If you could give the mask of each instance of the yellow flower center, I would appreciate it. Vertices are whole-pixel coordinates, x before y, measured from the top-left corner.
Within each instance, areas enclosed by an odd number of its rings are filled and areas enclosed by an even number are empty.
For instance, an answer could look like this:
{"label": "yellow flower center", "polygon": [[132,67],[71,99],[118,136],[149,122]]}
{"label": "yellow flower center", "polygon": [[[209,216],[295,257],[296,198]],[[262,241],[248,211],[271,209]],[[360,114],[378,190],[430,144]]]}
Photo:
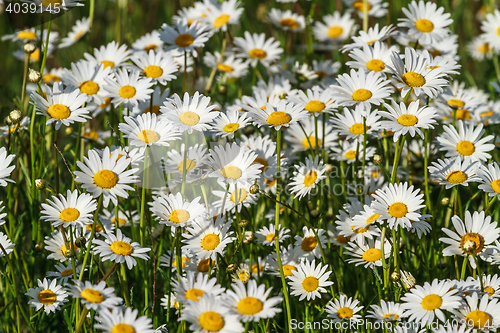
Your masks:
{"label": "yellow flower center", "polygon": [[67,223],[72,222],[78,219],[80,215],[80,213],[77,209],[73,208],[66,208],[61,211],[59,216],[61,220],[62,220]]}
{"label": "yellow flower center", "polygon": [[486,294],[487,292],[489,296],[493,296],[495,293],[495,289],[493,287],[489,286],[485,286],[483,289],[483,290]]}
{"label": "yellow flower center", "polygon": [[45,83],[58,82],[62,81],[61,80],[61,78],[56,75],[52,74],[48,73],[50,74],[43,75],[43,77],[42,78]]}
{"label": "yellow flower center", "polygon": [[372,93],[369,90],[361,88],[362,89],[358,89],[353,92],[352,97],[353,100],[359,102],[365,101],[371,98],[372,97]]}
{"label": "yellow flower center", "polygon": [[232,166],[225,166],[221,171],[222,176],[226,178],[233,179],[239,179],[242,175],[242,171],[238,167]]}
{"label": "yellow flower center", "polygon": [[451,99],[447,101],[447,104],[452,107],[457,108],[462,108],[465,104],[462,100],[458,99]]}
{"label": "yellow flower center", "polygon": [[191,45],[194,41],[194,37],[192,35],[188,34],[180,34],[179,36],[175,38],[175,44],[180,47],[187,47]]}
{"label": "yellow flower center", "polygon": [[174,223],[183,223],[190,219],[190,213],[183,209],[177,209],[175,210],[169,214],[169,220],[173,222]]}
{"label": "yellow flower center", "polygon": [[498,179],[493,181],[492,181],[490,185],[491,186],[493,191],[500,194],[500,179]]}
{"label": "yellow flower center", "polygon": [[158,47],[157,46],[156,44],[149,44],[145,47],[144,48],[144,52],[145,50],[148,54],[150,52],[148,51],[154,50]]}
{"label": "yellow flower center", "polygon": [[[491,49],[488,43],[486,43],[479,45],[479,47],[477,49],[478,52],[482,53],[486,53],[491,51]],[[500,28],[499,29],[500,31]]]}
{"label": "yellow flower center", "polygon": [[461,239],[460,243],[460,247],[465,254],[464,245],[467,241],[471,241],[475,243],[475,248],[473,252],[477,255],[477,254],[482,252],[484,248],[485,241],[483,236],[477,233],[469,232],[462,236]]}
{"label": "yellow flower center", "polygon": [[442,298],[439,295],[435,294],[429,294],[423,298],[421,304],[424,309],[430,311],[436,310],[436,309],[440,308],[443,302]]}
{"label": "yellow flower center", "polygon": [[315,113],[323,111],[325,108],[325,104],[322,102],[318,100],[311,100],[306,104],[305,109],[306,110],[312,113]]}
{"label": "yellow flower center", "polygon": [[207,311],[207,312],[202,313],[199,318],[199,323],[201,327],[205,330],[209,332],[217,332],[224,328],[225,323],[223,318],[222,317],[222,316],[215,312],[211,311]]}
{"label": "yellow flower center", "polygon": [[163,70],[161,67],[154,65],[149,65],[151,66],[147,66],[143,71],[144,75],[147,77],[154,78],[158,78],[162,76],[163,74]]}
{"label": "yellow flower center", "polygon": [[370,248],[363,253],[362,258],[364,260],[368,262],[375,262],[381,259],[382,257],[382,253],[380,249],[374,248]]}
{"label": "yellow flower center", "polygon": [[404,74],[403,74],[402,78],[405,83],[410,87],[422,87],[426,82],[425,78],[421,75],[417,73],[413,72],[408,72]]}
{"label": "yellow flower center", "polygon": [[[198,273],[199,272],[208,272],[210,264],[210,260],[208,259],[202,259],[197,266]],[[215,263],[213,261],[211,266],[213,267]]]}
{"label": "yellow flower center", "polygon": [[350,237],[348,238],[343,235],[339,234],[336,238],[336,241],[339,243],[343,244],[347,244],[349,241]]}
{"label": "yellow flower center", "polygon": [[364,1],[355,1],[352,5],[355,9],[362,12],[365,11],[365,7],[368,12],[371,8],[371,5],[367,0],[366,5],[366,6],[364,5]]}
{"label": "yellow flower center", "polygon": [[260,164],[261,166],[259,168],[263,173],[267,168],[269,164],[268,163],[265,159],[260,158],[256,158],[252,164],[252,165],[256,164]]}
{"label": "yellow flower center", "polygon": [[300,26],[298,22],[295,19],[291,18],[285,18],[281,20],[280,19],[279,23],[281,26],[290,28],[291,29],[298,29]]}
{"label": "yellow flower center", "polygon": [[73,270],[71,269],[67,269],[63,271],[62,270],[61,275],[63,277],[67,277],[73,275]]}
{"label": "yellow flower center", "polygon": [[118,255],[126,256],[130,255],[133,251],[133,248],[129,243],[121,241],[116,241],[111,244],[110,248],[112,252]]}
{"label": "yellow flower center", "polygon": [[93,289],[87,288],[80,293],[80,296],[86,300],[91,303],[100,303],[104,301],[104,295],[99,291]]}
{"label": "yellow flower center", "polygon": [[472,322],[473,324],[474,329],[481,329],[486,328],[492,325],[493,324],[492,319],[492,317],[487,313],[483,311],[477,310],[473,310],[475,311],[472,311],[466,316],[465,321],[467,323]]}
{"label": "yellow flower center", "polygon": [[17,35],[17,38],[27,40],[36,40],[36,35],[34,32],[25,30],[24,31],[20,31]]}
{"label": "yellow flower center", "polygon": [[195,301],[199,301],[199,298],[203,298],[204,293],[205,292],[199,289],[193,288],[187,291],[185,295],[186,299],[192,300]]}
{"label": "yellow flower center", "polygon": [[472,118],[469,111],[466,109],[461,108],[454,111],[452,111],[452,116],[454,112],[456,115],[456,119],[463,120],[468,120],[472,119]]}
{"label": "yellow flower center", "polygon": [[99,171],[95,174],[93,178],[95,185],[101,188],[108,189],[110,189],[114,187],[118,182],[118,176],[112,171],[105,169]]}
{"label": "yellow flower center", "polygon": [[223,130],[228,133],[231,133],[238,129],[241,126],[237,123],[229,123],[223,127]]}
{"label": "yellow flower center", "polygon": [[230,18],[230,15],[226,14],[222,14],[215,19],[214,23],[214,27],[217,28],[221,27],[222,26],[227,24]]}
{"label": "yellow flower center", "polygon": [[364,134],[364,124],[362,123],[354,123],[349,129],[350,133],[354,134],[355,135],[359,135]]}
{"label": "yellow flower center", "polygon": [[275,111],[270,114],[266,120],[269,124],[277,126],[283,125],[288,123],[291,121],[291,117],[286,112],[280,111]]}
{"label": "yellow flower center", "polygon": [[370,216],[366,221],[367,226],[369,224],[370,224],[375,221],[382,216],[379,214],[374,214]]}
{"label": "yellow flower center", "polygon": [[157,132],[156,132],[152,130],[143,130],[137,134],[139,140],[145,143],[152,143],[157,142],[160,138],[160,137]]}
{"label": "yellow flower center", "polygon": [[399,319],[399,315],[394,313],[384,314],[384,319],[389,320],[395,320]]}
{"label": "yellow flower center", "polygon": [[[64,256],[65,254],[68,250],[68,249],[64,243],[61,247],[61,252]],[[75,252],[79,249],[75,244],[73,244],[73,248]]]}
{"label": "yellow flower center", "polygon": [[134,333],[136,332],[134,328],[131,325],[123,323],[119,323],[119,324],[114,325],[111,330],[111,333]]}
{"label": "yellow flower center", "polygon": [[200,120],[200,118],[198,114],[194,112],[190,111],[184,111],[179,117],[180,121],[184,124],[190,126],[194,126],[198,124]]}
{"label": "yellow flower center", "polygon": [[70,109],[66,106],[62,104],[53,104],[47,109],[47,113],[53,118],[58,119],[64,119],[68,118],[71,114],[71,113]]}
{"label": "yellow flower center", "polygon": [[242,188],[238,188],[238,189],[232,192],[230,198],[230,199],[233,203],[238,204],[244,202],[248,196],[248,192],[244,189]]}
{"label": "yellow flower center", "polygon": [[212,233],[204,236],[201,241],[201,246],[204,250],[208,251],[212,251],[218,246],[220,242],[220,237],[217,235]]}
{"label": "yellow flower center", "polygon": [[243,298],[238,302],[237,306],[237,310],[243,315],[254,315],[262,311],[263,309],[263,304],[259,299],[252,297],[248,296],[248,297]]}
{"label": "yellow flower center", "polygon": [[284,276],[293,276],[292,271],[297,271],[297,268],[295,266],[287,264],[288,265],[283,265],[283,268]]}
{"label": "yellow flower center", "polygon": [[[102,227],[98,224],[96,224],[95,229],[96,232],[102,232]],[[88,224],[87,223],[86,228],[88,231],[92,231],[92,226],[94,225],[90,224]]]}
{"label": "yellow flower center", "polygon": [[420,19],[415,22],[415,27],[421,32],[428,33],[433,31],[434,29],[434,24],[430,21],[426,19]]}
{"label": "yellow flower center", "polygon": [[223,72],[231,72],[235,69],[231,66],[223,63],[221,63],[217,65],[217,69]]}
{"label": "yellow flower center", "polygon": [[368,61],[366,66],[368,70],[378,72],[383,71],[385,68],[385,64],[381,60],[375,59],[371,59],[373,60]]}
{"label": "yellow flower center", "polygon": [[104,103],[102,103],[98,106],[101,108],[103,108],[109,106],[111,103],[111,98],[109,97],[105,97],[104,99]]}
{"label": "yellow flower center", "polygon": [[310,171],[305,175],[304,180],[304,184],[306,187],[310,187],[314,184],[316,183],[317,177],[317,172],[315,171]]}
{"label": "yellow flower center", "polygon": [[401,218],[405,216],[408,212],[408,208],[406,204],[400,202],[396,202],[396,203],[391,204],[388,209],[389,214],[393,217],[397,218]]}
{"label": "yellow flower center", "polygon": [[485,112],[481,112],[479,115],[482,117],[491,117],[494,113],[494,111],[487,111]]}
{"label": "yellow flower center", "polygon": [[153,105],[152,110],[152,112],[151,109],[148,105],[148,107],[144,109],[143,113],[151,113],[151,112],[155,114],[158,115],[160,114],[160,106],[156,105]]}
{"label": "yellow flower center", "polygon": [[30,60],[35,61],[33,62],[38,62],[40,58],[40,50],[37,48],[30,56]]}
{"label": "yellow flower center", "polygon": [[462,155],[464,156],[468,156],[472,155],[475,151],[475,147],[474,144],[469,141],[465,140],[463,140],[458,143],[456,147],[458,152]]}
{"label": "yellow flower center", "polygon": [[249,51],[249,56],[252,58],[261,59],[261,60],[267,57],[267,52],[261,49],[255,48]]}
{"label": "yellow flower center", "polygon": [[337,38],[342,35],[343,31],[343,28],[340,26],[332,26],[328,28],[327,33],[328,37],[331,38]]}
{"label": "yellow flower center", "polygon": [[177,169],[179,172],[183,172],[185,168],[187,170],[185,171],[190,171],[195,168],[196,164],[196,161],[188,158],[186,158],[186,164],[184,164],[184,161],[182,161],[177,165]]}
{"label": "yellow flower center", "polygon": [[275,233],[269,233],[271,234],[267,234],[265,238],[266,241],[274,241],[275,239]]}
{"label": "yellow flower center", "polygon": [[316,247],[317,245],[317,241],[315,237],[316,236],[307,236],[309,237],[305,237],[301,243],[301,247],[305,252],[309,252],[313,251]]}
{"label": "yellow flower center", "polygon": [[312,292],[316,290],[317,289],[319,285],[319,281],[316,277],[312,276],[309,276],[305,278],[302,283],[303,289],[307,292]]}
{"label": "yellow flower center", "polygon": [[317,146],[321,145],[321,140],[317,138],[314,136],[309,136],[309,138],[306,137],[302,140],[302,144],[305,149],[313,148]]}
{"label": "yellow flower center", "polygon": [[100,89],[98,84],[94,82],[89,80],[90,81],[84,81],[84,82],[80,84],[79,88],[81,92],[86,94],[88,95],[92,95],[96,94],[99,90]]}
{"label": "yellow flower center", "polygon": [[135,96],[136,94],[136,89],[132,86],[128,85],[124,85],[126,86],[121,87],[119,91],[119,95],[123,98],[125,99],[129,99]]}
{"label": "yellow flower center", "polygon": [[410,127],[408,126],[413,126],[418,123],[418,120],[416,116],[409,114],[404,114],[400,116],[399,116],[397,120],[400,125]]}
{"label": "yellow flower center", "polygon": [[355,159],[356,157],[356,152],[355,150],[351,150],[345,153],[345,157],[348,159]]}
{"label": "yellow flower center", "polygon": [[447,178],[448,182],[455,184],[460,184],[465,182],[468,178],[466,174],[464,172],[460,171],[453,171],[449,173],[446,178]]}
{"label": "yellow flower center", "polygon": [[115,65],[114,62],[106,60],[102,60],[104,61],[99,62],[104,65],[104,68],[111,67],[109,68],[114,68]]}
{"label": "yellow flower center", "polygon": [[50,305],[54,303],[57,299],[57,297],[55,293],[51,290],[47,289],[48,290],[43,290],[39,292],[38,298],[39,302],[45,305]]}
{"label": "yellow flower center", "polygon": [[353,311],[351,308],[347,307],[342,307],[337,311],[337,315],[340,319],[351,318],[353,315]]}

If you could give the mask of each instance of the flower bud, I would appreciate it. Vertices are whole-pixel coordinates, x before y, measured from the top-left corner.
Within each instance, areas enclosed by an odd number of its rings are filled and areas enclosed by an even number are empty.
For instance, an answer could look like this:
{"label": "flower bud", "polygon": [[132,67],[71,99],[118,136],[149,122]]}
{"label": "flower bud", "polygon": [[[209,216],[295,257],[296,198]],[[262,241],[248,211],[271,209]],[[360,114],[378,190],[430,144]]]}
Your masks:
{"label": "flower bud", "polygon": [[34,248],[36,252],[41,252],[43,249],[43,243],[37,243]]}
{"label": "flower bud", "polygon": [[44,179],[36,179],[35,181],[35,185],[36,189],[41,190],[45,188],[46,187],[46,183]]}
{"label": "flower bud", "polygon": [[40,72],[30,69],[29,68],[28,76],[28,80],[33,83],[36,83],[40,81],[41,77],[41,76]]}
{"label": "flower bud", "polygon": [[392,281],[396,282],[400,280],[401,279],[401,275],[400,272],[396,271],[392,272],[390,277]]}
{"label": "flower bud", "polygon": [[249,242],[253,241],[254,237],[254,233],[251,231],[245,231],[243,238],[243,243],[246,244],[251,243]]}
{"label": "flower bud", "polygon": [[229,264],[226,269],[226,271],[231,272],[235,270],[236,266],[235,264]]}
{"label": "flower bud", "polygon": [[383,159],[381,155],[375,154],[373,157],[373,163],[377,165],[380,165],[382,163]]}
{"label": "flower bud", "polygon": [[22,120],[22,114],[20,110],[14,109],[16,110],[11,111],[9,115],[9,118],[13,125],[14,124],[15,124]]}
{"label": "flower bud", "polygon": [[227,87],[224,85],[219,86],[219,90],[218,88],[220,94],[226,94],[227,90]]}
{"label": "flower bud", "polygon": [[30,43],[26,43],[23,48],[25,53],[29,54],[33,53],[36,49],[36,46],[34,44]]}
{"label": "flower bud", "polygon": [[448,205],[450,201],[449,197],[444,197],[443,199],[442,197],[441,203],[443,206],[447,206]]}
{"label": "flower bud", "polygon": [[73,132],[73,128],[71,127],[66,127],[65,132],[66,135],[71,135]]}
{"label": "flower bud", "polygon": [[283,91],[279,94],[279,98],[281,99],[285,99],[289,96],[288,95],[285,91]]}
{"label": "flower bud", "polygon": [[250,193],[253,194],[257,194],[259,191],[259,185],[257,184],[253,184],[249,189]]}
{"label": "flower bud", "polygon": [[83,248],[85,246],[86,242],[86,238],[82,236],[76,239],[75,244],[78,248]]}
{"label": "flower bud", "polygon": [[239,225],[240,227],[244,227],[250,222],[247,220],[242,220],[240,222],[239,220]]}
{"label": "flower bud", "polygon": [[320,211],[316,209],[314,211],[313,209],[310,213],[310,216],[315,219],[317,219],[320,215]]}

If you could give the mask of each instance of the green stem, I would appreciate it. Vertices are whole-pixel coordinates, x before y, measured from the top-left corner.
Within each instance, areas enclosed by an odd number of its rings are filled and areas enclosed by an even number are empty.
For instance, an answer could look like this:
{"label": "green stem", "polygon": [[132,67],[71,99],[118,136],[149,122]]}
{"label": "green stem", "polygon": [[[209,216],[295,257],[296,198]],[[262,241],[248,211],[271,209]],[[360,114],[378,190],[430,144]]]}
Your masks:
{"label": "green stem", "polygon": [[[89,239],[87,248],[82,265],[81,271],[80,273],[79,280],[82,281],[85,268],[92,245],[92,242],[95,235],[95,231],[98,219],[98,214],[101,208],[103,199],[103,198],[102,194],[99,198],[98,205],[96,210],[94,214],[94,218],[92,226],[91,234]],[[73,244],[70,245],[73,247]]]}
{"label": "green stem", "polygon": [[391,184],[394,184],[396,177],[398,166],[402,151],[404,146],[405,136],[402,136],[399,140],[399,141],[396,145],[395,157],[392,171],[391,178]]}

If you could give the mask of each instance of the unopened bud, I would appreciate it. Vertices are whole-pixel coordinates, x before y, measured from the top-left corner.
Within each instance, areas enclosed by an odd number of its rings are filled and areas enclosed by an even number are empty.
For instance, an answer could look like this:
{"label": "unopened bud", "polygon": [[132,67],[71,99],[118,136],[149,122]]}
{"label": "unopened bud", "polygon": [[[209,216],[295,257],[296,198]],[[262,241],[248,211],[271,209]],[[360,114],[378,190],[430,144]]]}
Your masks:
{"label": "unopened bud", "polygon": [[228,272],[231,272],[235,270],[236,266],[235,264],[229,264],[226,269]]}
{"label": "unopened bud", "polygon": [[36,49],[36,46],[34,44],[30,43],[26,43],[23,48],[25,53],[29,54],[33,53]]}
{"label": "unopened bud", "polygon": [[240,222],[238,223],[240,227],[246,227],[244,226],[248,225],[249,221],[247,220],[240,220],[242,221],[238,221]]}
{"label": "unopened bud", "polygon": [[315,209],[316,210],[312,210],[310,213],[310,216],[315,219],[319,217],[320,215],[320,211]]}
{"label": "unopened bud", "polygon": [[14,124],[18,123],[22,118],[22,114],[20,110],[14,109],[16,110],[11,111],[9,115],[9,117],[10,121]]}
{"label": "unopened bud", "polygon": [[442,197],[441,203],[443,206],[447,206],[448,205],[450,201],[449,197],[444,197],[443,199]]}
{"label": "unopened bud", "polygon": [[43,249],[43,243],[37,243],[34,248],[36,252],[41,252]]}
{"label": "unopened bud", "polygon": [[373,157],[373,163],[377,165],[380,165],[382,163],[383,159],[381,155],[375,154]]}
{"label": "unopened bud", "polygon": [[30,69],[29,68],[28,76],[28,80],[33,83],[36,83],[40,81],[41,77],[41,76],[40,72]]}
{"label": "unopened bud", "polygon": [[224,85],[219,86],[219,90],[218,88],[220,94],[226,94],[227,90],[226,86]]}
{"label": "unopened bud", "polygon": [[65,132],[66,135],[71,135],[73,132],[73,128],[71,127],[66,127]]}
{"label": "unopened bud", "polygon": [[280,100],[281,99],[284,99],[288,97],[288,94],[284,91],[282,91],[279,95]]}
{"label": "unopened bud", "polygon": [[390,277],[392,281],[396,282],[400,280],[401,279],[401,275],[400,272],[396,271],[392,272]]}
{"label": "unopened bud", "polygon": [[46,187],[46,183],[44,179],[36,179],[35,181],[35,185],[36,189],[41,190],[45,188]]}
{"label": "unopened bud", "polygon": [[475,242],[471,240],[468,240],[464,242],[463,246],[463,250],[468,253],[469,253],[473,252],[476,248],[476,244]]}
{"label": "unopened bud", "polygon": [[5,124],[6,124],[10,126],[12,123],[12,121],[8,115],[4,120]]}
{"label": "unopened bud", "polygon": [[246,244],[251,243],[249,242],[253,241],[254,237],[254,233],[251,231],[245,231],[243,238],[243,243]]}
{"label": "unopened bud", "polygon": [[86,242],[86,238],[82,236],[76,239],[75,244],[78,248],[80,248],[84,247]]}
{"label": "unopened bud", "polygon": [[326,170],[326,173],[329,173],[333,171],[334,169],[334,165],[330,164],[326,164],[325,166]]}
{"label": "unopened bud", "polygon": [[72,257],[71,256],[71,249],[70,251],[69,249],[65,251],[64,256],[68,258]]}
{"label": "unopened bud", "polygon": [[251,194],[257,194],[259,191],[259,185],[257,184],[252,184],[254,185],[250,186],[249,190]]}

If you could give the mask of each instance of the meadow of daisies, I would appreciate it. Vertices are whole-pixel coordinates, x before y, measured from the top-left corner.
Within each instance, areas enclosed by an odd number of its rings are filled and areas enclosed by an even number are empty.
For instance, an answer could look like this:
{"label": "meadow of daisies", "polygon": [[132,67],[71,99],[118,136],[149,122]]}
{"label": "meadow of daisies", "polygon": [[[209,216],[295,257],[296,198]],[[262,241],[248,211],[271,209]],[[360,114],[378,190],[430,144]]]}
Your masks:
{"label": "meadow of daisies", "polygon": [[[500,331],[500,68],[500,5],[495,1],[311,0],[244,1],[28,0],[44,18],[21,28],[8,24],[14,1],[0,0],[0,60],[2,64],[0,158],[0,332],[142,333],[187,332],[318,332],[463,333]],[[63,13],[51,20],[54,6]]]}

